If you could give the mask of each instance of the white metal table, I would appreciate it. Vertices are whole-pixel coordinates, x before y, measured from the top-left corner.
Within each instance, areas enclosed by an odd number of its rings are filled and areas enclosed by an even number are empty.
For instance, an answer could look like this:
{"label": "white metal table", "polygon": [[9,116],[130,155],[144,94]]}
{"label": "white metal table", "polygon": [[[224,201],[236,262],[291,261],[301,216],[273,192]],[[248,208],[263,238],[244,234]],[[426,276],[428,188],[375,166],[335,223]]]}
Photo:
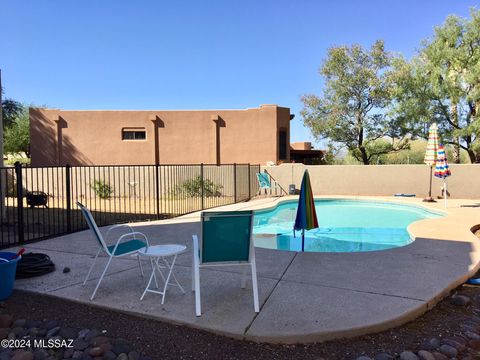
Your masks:
{"label": "white metal table", "polygon": [[[147,292],[150,292],[162,295],[162,304],[164,304],[166,292],[168,285],[178,286],[183,293],[186,293],[178,281],[173,271],[175,262],[178,255],[186,251],[186,246],[177,244],[166,244],[164,245],[156,245],[138,250],[138,254],[150,258],[152,267],[152,272],[147,285],[140,299],[142,300]],[[159,287],[156,274],[157,270],[164,282],[163,291],[155,290],[151,288],[152,282],[154,279],[157,290]],[[169,270],[166,278],[160,268],[165,268]],[[174,256],[170,264],[166,258]],[[174,283],[170,283],[171,278],[173,277]]]}

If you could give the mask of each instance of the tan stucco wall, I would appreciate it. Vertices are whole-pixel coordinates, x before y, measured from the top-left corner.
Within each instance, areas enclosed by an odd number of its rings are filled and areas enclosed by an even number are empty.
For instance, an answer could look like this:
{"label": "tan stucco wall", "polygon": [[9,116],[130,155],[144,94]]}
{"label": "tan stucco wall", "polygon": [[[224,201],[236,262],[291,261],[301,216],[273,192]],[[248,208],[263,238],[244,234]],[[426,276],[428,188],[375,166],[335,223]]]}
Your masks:
{"label": "tan stucco wall", "polygon": [[[290,109],[272,105],[263,105],[258,108],[241,110],[149,111],[78,111],[30,108],[32,166],[59,165],[99,165],[114,164],[131,165],[160,163],[167,164],[218,163],[255,163],[264,164],[268,161],[278,162],[278,133],[280,128],[285,128],[289,135],[290,127]],[[146,128],[146,140],[122,140],[122,128]]]}
{"label": "tan stucco wall", "polygon": [[[429,167],[424,165],[328,165],[306,166],[302,164],[283,164],[279,166],[264,167],[280,184],[288,192],[288,184],[295,184],[299,189],[305,168],[309,171],[313,191],[315,195],[392,195],[398,193],[412,193],[419,197],[424,197],[428,194],[429,184]],[[457,165],[450,164],[452,175],[448,179],[448,190],[453,198],[465,198],[480,199],[480,165],[474,164]],[[439,196],[443,180],[434,177],[432,184],[432,196]]]}

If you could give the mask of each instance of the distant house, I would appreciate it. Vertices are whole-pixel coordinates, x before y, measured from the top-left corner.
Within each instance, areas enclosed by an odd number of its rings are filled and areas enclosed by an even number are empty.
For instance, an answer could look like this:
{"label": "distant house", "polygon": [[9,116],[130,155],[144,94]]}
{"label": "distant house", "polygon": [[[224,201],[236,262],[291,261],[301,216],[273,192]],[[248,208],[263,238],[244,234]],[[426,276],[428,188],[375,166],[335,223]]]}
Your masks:
{"label": "distant house", "polygon": [[152,164],[197,164],[256,163],[264,165],[268,162],[280,163],[290,161],[290,120],[294,117],[290,113],[290,109],[273,105],[261,105],[260,107],[241,110],[191,110],[156,111],[90,110],[85,111],[36,108],[30,108],[31,142],[31,152],[32,166],[64,165],[99,165],[122,164],[129,165]]}
{"label": "distant house", "polygon": [[308,165],[317,165],[321,163],[325,155],[325,151],[313,149],[311,142],[295,142],[290,145],[290,158],[291,162],[302,163]]}

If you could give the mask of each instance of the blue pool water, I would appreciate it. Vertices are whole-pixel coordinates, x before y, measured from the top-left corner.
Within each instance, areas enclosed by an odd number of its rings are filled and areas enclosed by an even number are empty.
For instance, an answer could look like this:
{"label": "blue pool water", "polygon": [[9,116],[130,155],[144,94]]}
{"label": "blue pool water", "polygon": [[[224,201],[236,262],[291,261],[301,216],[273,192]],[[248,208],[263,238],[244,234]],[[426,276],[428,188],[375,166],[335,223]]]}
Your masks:
{"label": "blue pool water", "polygon": [[[406,229],[409,224],[418,220],[443,216],[419,207],[399,204],[364,201],[332,199],[334,200],[315,200],[315,205],[320,228],[305,232],[305,251],[314,252],[355,252],[381,250],[404,246],[412,242]],[[282,203],[272,210],[256,211],[254,218],[254,231],[255,246],[266,248],[297,251],[301,251],[301,231],[297,231],[294,238],[293,228],[297,207],[297,201],[288,201]]]}

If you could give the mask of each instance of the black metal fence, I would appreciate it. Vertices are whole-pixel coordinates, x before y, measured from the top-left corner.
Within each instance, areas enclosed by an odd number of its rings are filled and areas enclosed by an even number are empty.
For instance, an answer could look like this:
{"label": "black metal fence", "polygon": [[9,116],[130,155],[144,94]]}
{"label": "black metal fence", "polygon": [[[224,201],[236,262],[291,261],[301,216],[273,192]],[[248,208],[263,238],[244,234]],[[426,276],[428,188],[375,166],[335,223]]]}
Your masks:
{"label": "black metal fence", "polygon": [[89,208],[100,226],[118,223],[154,220],[173,217],[201,210],[248,200],[258,193],[258,182],[255,174],[260,172],[260,166],[248,164],[232,164],[212,165],[208,164],[190,165],[90,166],[28,167],[22,167],[18,163],[13,167],[0,168],[0,217],[1,221],[0,248],[74,232],[85,229],[86,225],[76,205],[77,200]]}

